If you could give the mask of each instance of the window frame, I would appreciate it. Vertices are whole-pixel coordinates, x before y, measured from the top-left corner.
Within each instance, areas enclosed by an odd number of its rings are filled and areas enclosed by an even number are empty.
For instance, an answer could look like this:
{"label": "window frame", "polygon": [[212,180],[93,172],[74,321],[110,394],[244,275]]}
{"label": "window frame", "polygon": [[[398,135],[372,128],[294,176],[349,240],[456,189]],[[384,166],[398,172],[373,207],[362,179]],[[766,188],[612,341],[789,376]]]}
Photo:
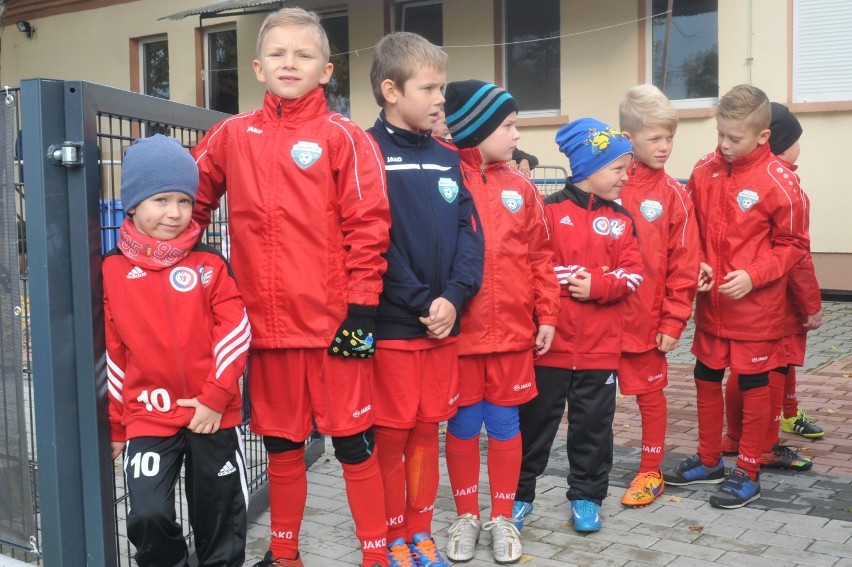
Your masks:
{"label": "window frame", "polygon": [[802,35],[797,33],[798,28],[796,17],[798,0],[789,0],[788,5],[788,82],[787,96],[791,110],[800,111],[843,110],[852,109],[852,98],[834,98],[830,100],[808,101],[796,101],[796,80],[797,76],[796,53],[796,38]]}
{"label": "window frame", "polygon": [[[340,8],[338,9],[331,9],[319,13],[321,24],[326,18],[345,17],[347,26],[348,28],[350,25],[350,14],[348,8]],[[346,56],[350,67],[349,70],[349,80],[347,97],[349,109],[348,113],[343,113],[346,117],[351,117],[352,109],[352,95],[351,72],[351,56],[349,53],[351,50],[351,37],[347,37]],[[333,80],[337,70],[336,65],[332,75]],[[335,53],[329,54],[333,57]]]}
{"label": "window frame", "polygon": [[[238,33],[236,22],[222,23],[224,24],[209,27],[201,28],[200,40],[201,44],[201,71],[200,75],[202,84],[201,101],[204,108],[211,109],[210,104],[211,92],[210,53],[210,36],[213,34],[232,31],[236,34]],[[237,108],[235,114],[239,112],[239,105],[240,99],[238,90],[237,95]],[[235,69],[237,80],[237,85],[239,85],[239,66]],[[237,45],[237,40],[235,40],[235,50]]]}
{"label": "window frame", "polygon": [[[404,24],[405,20],[405,11],[411,7],[419,7],[433,5],[437,5],[441,7],[441,13],[442,17],[441,24],[441,35],[442,41],[437,44],[442,47],[444,43],[443,8],[444,0],[392,0],[391,26],[394,31],[407,31]],[[400,20],[400,25],[397,25],[397,20]]]}

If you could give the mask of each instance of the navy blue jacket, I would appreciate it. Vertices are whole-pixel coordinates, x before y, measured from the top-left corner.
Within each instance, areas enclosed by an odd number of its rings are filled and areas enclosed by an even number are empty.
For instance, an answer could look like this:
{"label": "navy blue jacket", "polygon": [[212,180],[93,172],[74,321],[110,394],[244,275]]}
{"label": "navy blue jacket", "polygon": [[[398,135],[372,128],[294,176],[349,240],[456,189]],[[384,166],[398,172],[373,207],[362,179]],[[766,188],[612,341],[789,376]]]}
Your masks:
{"label": "navy blue jacket", "polygon": [[483,278],[484,241],[473,199],[463,181],[458,154],[453,146],[430,135],[408,131],[389,124],[382,113],[374,126],[367,130],[377,143],[384,159],[392,221],[390,233],[391,243],[387,252],[387,266],[378,308],[376,339],[406,339],[426,336],[426,328],[418,319],[426,315],[433,300],[441,296],[455,305],[458,315],[450,335],[458,335],[462,306],[478,292]]}

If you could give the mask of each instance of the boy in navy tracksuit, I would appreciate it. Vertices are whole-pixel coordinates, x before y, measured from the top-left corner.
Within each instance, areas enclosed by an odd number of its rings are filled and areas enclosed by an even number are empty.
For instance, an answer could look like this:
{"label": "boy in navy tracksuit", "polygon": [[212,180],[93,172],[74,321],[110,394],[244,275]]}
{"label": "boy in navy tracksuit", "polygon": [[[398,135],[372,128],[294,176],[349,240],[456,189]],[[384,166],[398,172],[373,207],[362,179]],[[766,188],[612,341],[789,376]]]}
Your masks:
{"label": "boy in navy tracksuit", "polygon": [[562,302],[552,348],[534,362],[539,396],[521,407],[520,420],[523,449],[522,467],[513,514],[519,525],[532,510],[536,477],[544,472],[552,443],[567,403],[569,417],[567,447],[570,468],[568,498],[571,502],[574,527],[579,532],[598,531],[601,526],[599,511],[602,500],[606,497],[613,452],[612,424],[615,410],[616,383],[622,346],[623,322],[621,300],[635,292],[642,280],[643,266],[632,216],[616,201],[627,178],[627,170],[632,158],[632,145],[621,132],[591,118],[582,118],[564,126],[557,132],[556,142],[570,161],[572,177],[563,190],[545,199],[545,219],[554,232],[551,240],[554,250],[556,276],[561,285]]}
{"label": "boy in navy tracksuit", "polygon": [[118,246],[106,255],[103,262],[104,310],[112,458],[125,452],[124,471],[130,506],[127,518],[127,536],[137,549],[136,562],[141,566],[185,565],[189,555],[181,527],[175,520],[175,486],[185,459],[186,493],[199,564],[238,567],[244,564],[247,507],[246,468],[242,445],[239,380],[245,367],[251,335],[248,317],[228,265],[216,249],[196,243],[202,229],[191,217],[200,174],[191,155],[175,139],[156,134],[129,147],[122,164],[122,198],[129,216],[122,224]]}
{"label": "boy in navy tracksuit", "polygon": [[431,537],[431,521],[438,485],[438,423],[454,416],[458,399],[457,340],[461,307],[477,293],[482,281],[484,244],[473,200],[463,181],[458,155],[449,144],[430,135],[444,102],[443,91],[446,84],[446,53],[416,34],[401,32],[388,35],[377,44],[371,67],[371,82],[377,103],[383,108],[375,125],[367,131],[379,146],[385,165],[392,222],[385,274],[376,323],[377,342],[373,389],[376,443],[385,489],[390,565],[446,566]]}

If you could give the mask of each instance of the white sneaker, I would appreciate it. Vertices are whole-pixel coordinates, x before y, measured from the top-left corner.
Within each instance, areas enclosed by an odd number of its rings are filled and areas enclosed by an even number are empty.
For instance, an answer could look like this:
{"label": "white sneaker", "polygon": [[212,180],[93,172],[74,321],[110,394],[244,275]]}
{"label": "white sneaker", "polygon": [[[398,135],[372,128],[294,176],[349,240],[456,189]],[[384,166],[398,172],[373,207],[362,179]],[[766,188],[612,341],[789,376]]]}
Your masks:
{"label": "white sneaker", "polygon": [[448,534],[449,538],[446,549],[447,558],[455,562],[462,562],[471,560],[474,556],[482,525],[480,520],[471,514],[467,513],[458,518],[448,529]]}
{"label": "white sneaker", "polygon": [[491,531],[492,547],[492,552],[495,562],[502,564],[518,562],[522,555],[522,548],[519,531],[512,520],[499,515],[498,517],[484,524],[483,527],[486,531]]}

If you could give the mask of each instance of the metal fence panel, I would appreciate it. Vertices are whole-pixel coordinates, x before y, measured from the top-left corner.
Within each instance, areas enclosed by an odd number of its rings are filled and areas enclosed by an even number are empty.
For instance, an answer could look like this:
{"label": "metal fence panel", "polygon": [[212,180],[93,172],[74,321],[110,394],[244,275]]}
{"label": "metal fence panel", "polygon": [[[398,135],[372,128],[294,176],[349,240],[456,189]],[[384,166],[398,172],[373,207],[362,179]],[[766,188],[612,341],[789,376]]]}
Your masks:
{"label": "metal fence panel", "polygon": [[2,107],[2,120],[0,124],[0,138],[4,155],[0,156],[0,373],[0,391],[2,398],[0,409],[0,540],[24,548],[29,548],[35,535],[35,522],[32,503],[32,491],[26,422],[25,388],[22,369],[23,351],[21,327],[22,303],[19,269],[20,248],[15,183],[15,151],[18,134],[16,93],[6,91]]}

